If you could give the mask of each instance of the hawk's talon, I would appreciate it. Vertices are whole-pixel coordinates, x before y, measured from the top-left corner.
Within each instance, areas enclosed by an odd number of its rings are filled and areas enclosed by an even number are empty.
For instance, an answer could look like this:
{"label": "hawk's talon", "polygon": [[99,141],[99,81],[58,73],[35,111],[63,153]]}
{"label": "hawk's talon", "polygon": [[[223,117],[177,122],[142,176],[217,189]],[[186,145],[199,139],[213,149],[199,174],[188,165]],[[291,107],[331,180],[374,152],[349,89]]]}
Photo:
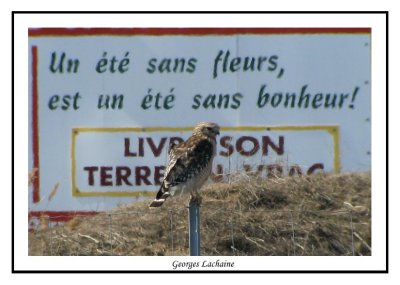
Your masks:
{"label": "hawk's talon", "polygon": [[198,193],[194,194],[196,193],[191,193],[191,198],[189,202],[189,205],[193,204],[197,204],[195,205],[200,206],[202,202],[202,198]]}

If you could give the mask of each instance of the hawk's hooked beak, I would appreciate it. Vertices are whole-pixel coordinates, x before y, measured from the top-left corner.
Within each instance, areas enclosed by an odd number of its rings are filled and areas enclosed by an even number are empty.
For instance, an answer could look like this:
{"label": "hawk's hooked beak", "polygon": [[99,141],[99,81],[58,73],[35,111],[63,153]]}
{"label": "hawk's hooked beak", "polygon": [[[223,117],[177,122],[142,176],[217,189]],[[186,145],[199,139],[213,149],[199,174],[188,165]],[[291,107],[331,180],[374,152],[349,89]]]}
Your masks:
{"label": "hawk's hooked beak", "polygon": [[218,129],[216,132],[216,135],[220,135],[220,131]]}

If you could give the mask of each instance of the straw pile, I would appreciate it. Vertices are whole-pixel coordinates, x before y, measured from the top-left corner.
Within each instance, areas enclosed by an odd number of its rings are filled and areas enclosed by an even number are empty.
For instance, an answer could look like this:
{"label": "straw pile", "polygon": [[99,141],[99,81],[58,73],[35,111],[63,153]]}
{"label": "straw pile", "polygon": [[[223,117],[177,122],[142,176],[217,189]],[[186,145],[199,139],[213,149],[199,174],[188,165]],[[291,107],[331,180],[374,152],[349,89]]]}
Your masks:
{"label": "straw pile", "polygon": [[[201,209],[201,255],[244,255],[248,256],[265,255],[277,255],[281,256],[294,255],[371,255],[371,182],[370,173],[350,173],[348,174],[325,174],[310,176],[264,179],[243,174],[231,178],[231,183],[216,183],[205,186],[202,191],[203,203]],[[112,211],[91,217],[76,217],[61,225],[49,225],[49,219],[43,217],[37,228],[29,233],[29,255],[38,255],[188,255],[188,213],[186,207],[189,197],[183,196],[167,200],[163,207],[158,209],[148,209],[149,201],[137,202],[120,206]]]}

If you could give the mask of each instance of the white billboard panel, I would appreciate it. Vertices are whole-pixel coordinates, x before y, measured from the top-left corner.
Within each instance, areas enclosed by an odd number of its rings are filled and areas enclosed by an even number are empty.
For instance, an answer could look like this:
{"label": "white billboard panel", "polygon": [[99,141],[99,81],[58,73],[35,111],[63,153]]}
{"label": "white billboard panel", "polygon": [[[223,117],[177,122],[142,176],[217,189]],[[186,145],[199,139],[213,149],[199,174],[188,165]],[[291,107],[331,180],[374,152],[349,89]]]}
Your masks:
{"label": "white billboard panel", "polygon": [[[253,172],[259,175],[302,175],[318,172],[365,171],[370,169],[371,60],[370,55],[370,29],[303,29],[48,29],[31,29],[29,33],[30,79],[29,109],[30,113],[29,169],[39,169],[29,203],[31,211],[102,211],[123,203],[152,196],[161,182],[170,142],[185,139],[190,135],[192,127],[201,121],[214,121],[222,127],[213,172],[213,180],[229,179],[230,174],[239,171]],[[49,202],[48,197],[56,184],[57,192]]]}

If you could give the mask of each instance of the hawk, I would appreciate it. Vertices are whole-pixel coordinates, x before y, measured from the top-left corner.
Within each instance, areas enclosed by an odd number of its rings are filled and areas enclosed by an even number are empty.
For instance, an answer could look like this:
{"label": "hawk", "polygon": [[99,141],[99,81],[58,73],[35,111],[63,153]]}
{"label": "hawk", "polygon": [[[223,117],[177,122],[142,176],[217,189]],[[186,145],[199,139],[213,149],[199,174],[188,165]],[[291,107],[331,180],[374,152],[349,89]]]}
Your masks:
{"label": "hawk", "polygon": [[216,153],[216,136],[219,135],[220,128],[217,124],[209,122],[202,122],[195,126],[191,136],[185,141],[177,145],[171,147],[169,153],[169,157],[163,181],[154,201],[148,207],[160,207],[168,197],[189,192],[191,196],[190,203],[194,203],[201,204],[201,198],[197,191],[200,189],[211,173],[213,159]]}

